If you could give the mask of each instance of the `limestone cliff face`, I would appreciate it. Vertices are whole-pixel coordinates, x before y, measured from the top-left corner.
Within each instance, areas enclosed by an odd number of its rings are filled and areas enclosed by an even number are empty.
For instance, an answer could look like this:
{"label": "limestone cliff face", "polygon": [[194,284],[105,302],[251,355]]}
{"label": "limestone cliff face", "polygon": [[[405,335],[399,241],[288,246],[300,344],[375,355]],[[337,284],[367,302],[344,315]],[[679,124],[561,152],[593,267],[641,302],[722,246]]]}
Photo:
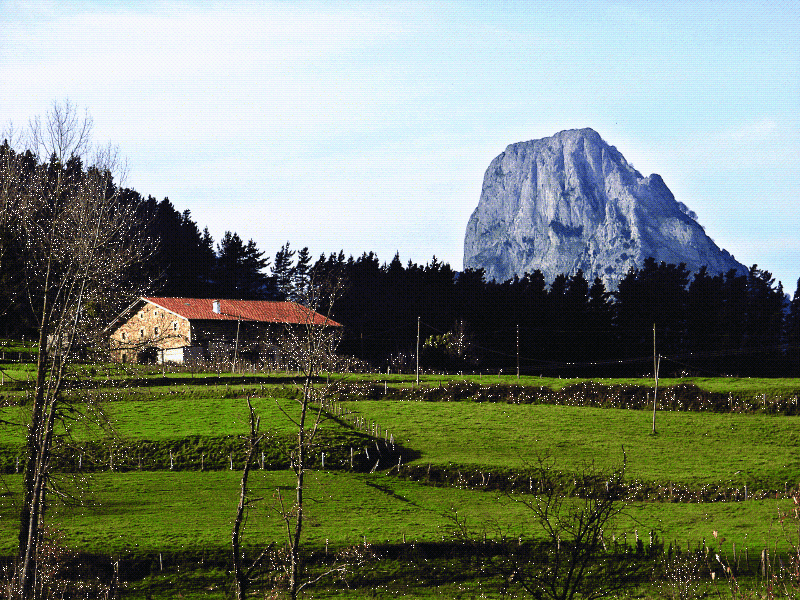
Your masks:
{"label": "limestone cliff face", "polygon": [[468,223],[464,244],[464,268],[484,268],[489,280],[503,281],[539,268],[549,283],[560,273],[571,275],[581,268],[589,282],[597,275],[613,290],[631,267],[640,267],[648,256],[673,264],[684,262],[692,272],[706,265],[710,274],[724,273],[733,268],[745,273],[744,267],[709,238],[686,206],[676,200],[659,175],[644,177],[632,167],[615,147],[607,145],[593,129],[561,131],[552,137],[509,145],[505,151],[493,160],[485,174],[480,200]]}

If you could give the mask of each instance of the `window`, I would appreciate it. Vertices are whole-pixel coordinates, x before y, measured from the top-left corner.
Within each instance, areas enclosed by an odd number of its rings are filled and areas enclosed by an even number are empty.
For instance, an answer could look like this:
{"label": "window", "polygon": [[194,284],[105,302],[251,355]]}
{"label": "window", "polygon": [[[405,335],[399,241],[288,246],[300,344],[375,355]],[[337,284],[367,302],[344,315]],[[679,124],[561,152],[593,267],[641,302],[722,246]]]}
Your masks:
{"label": "window", "polygon": [[173,331],[177,331],[178,329],[178,323],[177,321],[173,321],[172,326]]}
{"label": "window", "polygon": [[127,336],[126,332],[123,331],[121,334],[121,338],[124,342],[126,340]]}
{"label": "window", "polygon": [[160,330],[158,326],[154,327],[154,335],[157,336],[160,334]]}
{"label": "window", "polygon": [[158,310],[154,310],[153,313],[154,317],[157,317],[158,315]]}
{"label": "window", "polygon": [[143,328],[142,327],[139,331],[140,338],[144,338],[145,336],[145,329]]}

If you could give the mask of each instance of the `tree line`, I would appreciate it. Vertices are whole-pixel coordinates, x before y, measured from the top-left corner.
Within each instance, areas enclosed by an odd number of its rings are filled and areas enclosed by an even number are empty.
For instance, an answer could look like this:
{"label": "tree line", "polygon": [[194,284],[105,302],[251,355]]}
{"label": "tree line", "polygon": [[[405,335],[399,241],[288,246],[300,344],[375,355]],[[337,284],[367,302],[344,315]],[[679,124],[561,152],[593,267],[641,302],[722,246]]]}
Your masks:
{"label": "tree line", "polygon": [[[110,175],[106,178],[107,195],[117,198],[120,206],[135,207],[136,234],[150,244],[147,259],[131,274],[132,286],[163,296],[290,300],[306,299],[311,282],[335,277],[345,282],[343,295],[330,316],[346,326],[340,350],[382,370],[410,370],[415,367],[419,328],[421,365],[426,369],[515,371],[566,375],[651,373],[653,352],[665,357],[663,374],[798,375],[800,367],[800,288],[791,302],[769,272],[754,265],[745,273],[689,272],[684,265],[657,263],[652,258],[626,274],[615,291],[608,290],[600,279],[588,282],[581,271],[546,282],[540,270],[503,282],[487,281],[482,269],[457,272],[434,256],[428,264],[402,263],[398,254],[385,264],[372,252],[346,258],[343,252],[322,255],[314,262],[307,247],[295,251],[288,241],[270,258],[251,241],[229,231],[216,244],[207,227],[201,231],[188,209],[179,213],[168,199],[145,198],[131,188],[118,187]],[[7,337],[33,332],[38,324],[26,301],[20,275],[26,268],[25,248],[13,243],[9,221],[0,224],[0,332]],[[0,184],[8,188],[12,181],[28,181],[44,172],[44,186],[87,179],[91,173],[78,156],[44,162],[29,151],[18,153],[6,140],[0,148],[0,161],[21,171],[11,179],[6,170],[0,171]],[[112,318],[119,305],[110,299],[106,307],[98,303],[90,308],[101,318]]]}
{"label": "tree line", "polygon": [[560,275],[548,284],[539,270],[504,282],[486,281],[483,270],[468,270],[458,273],[435,258],[424,267],[410,262],[403,267],[398,256],[383,266],[371,252],[356,259],[330,255],[324,262],[324,269],[334,265],[344,273],[349,286],[331,316],[349,326],[340,349],[384,368],[411,369],[419,332],[423,342],[420,353],[424,369],[515,372],[554,375],[637,375],[652,374],[654,353],[663,356],[662,374],[797,376],[800,356],[800,289],[790,304],[770,273],[753,265],[745,275],[735,271],[711,275],[705,268],[692,275],[685,266],[660,263],[649,257],[639,269],[631,269],[612,292],[597,278],[589,283],[580,270],[571,276]]}

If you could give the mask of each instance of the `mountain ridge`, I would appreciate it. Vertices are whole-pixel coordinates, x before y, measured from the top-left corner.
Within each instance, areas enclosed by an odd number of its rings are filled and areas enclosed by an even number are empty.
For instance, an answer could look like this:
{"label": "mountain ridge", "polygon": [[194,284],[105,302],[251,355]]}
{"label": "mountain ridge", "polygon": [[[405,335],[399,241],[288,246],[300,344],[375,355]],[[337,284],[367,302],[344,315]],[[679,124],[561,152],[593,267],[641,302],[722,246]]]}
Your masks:
{"label": "mountain ridge", "polygon": [[561,131],[550,137],[511,144],[491,162],[485,173],[480,200],[467,225],[464,242],[464,268],[483,268],[488,279],[504,281],[539,268],[550,282],[559,274],[571,275],[581,268],[589,281],[599,276],[612,290],[630,268],[639,268],[650,255],[659,262],[684,263],[694,273],[704,264],[711,274],[725,273],[731,269],[744,273],[747,269],[708,237],[695,215],[684,203],[677,201],[659,174],[643,177],[615,147],[607,144],[594,129],[584,128]]}

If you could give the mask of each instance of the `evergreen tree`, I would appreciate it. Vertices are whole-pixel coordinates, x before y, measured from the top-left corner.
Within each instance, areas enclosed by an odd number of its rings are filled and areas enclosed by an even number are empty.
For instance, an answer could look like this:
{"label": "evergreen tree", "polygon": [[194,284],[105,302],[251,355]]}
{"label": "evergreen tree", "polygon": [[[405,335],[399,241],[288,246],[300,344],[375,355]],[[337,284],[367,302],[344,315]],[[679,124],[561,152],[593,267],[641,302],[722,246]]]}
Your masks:
{"label": "evergreen tree", "polygon": [[290,299],[297,302],[303,302],[307,297],[311,282],[310,277],[310,271],[311,255],[307,246],[297,252],[297,260],[292,272],[292,291],[290,295]]}
{"label": "evergreen tree", "polygon": [[200,264],[198,268],[201,278],[201,283],[210,289],[213,279],[213,274],[215,269],[217,257],[214,248],[214,240],[206,226],[203,230],[199,245],[198,254],[198,260]]}
{"label": "evergreen tree", "polygon": [[589,330],[586,334],[588,347],[592,349],[588,356],[589,360],[602,361],[612,358],[615,354],[614,336],[612,331],[613,313],[613,306],[610,301],[612,294],[607,291],[602,279],[596,277],[588,291],[587,312],[587,322]]}
{"label": "evergreen tree", "polygon": [[620,282],[616,294],[616,325],[621,351],[626,357],[640,357],[645,365],[653,350],[653,325],[657,331],[656,344],[658,353],[664,355],[682,352],[686,326],[687,292],[689,272],[683,262],[679,265],[659,263],[649,256],[639,271],[632,268]]}
{"label": "evergreen tree", "polygon": [[785,306],[785,297],[781,283],[775,286],[775,281],[770,272],[753,265],[748,272],[747,285],[746,333],[744,347],[749,357],[748,370],[752,373],[768,373],[780,360],[780,347],[784,326],[783,318]]}
{"label": "evergreen tree", "polygon": [[269,265],[269,259],[263,258],[264,252],[258,250],[257,246],[253,239],[249,239],[245,249],[243,264],[243,269],[244,275],[241,284],[241,288],[245,297],[256,299],[265,299],[271,296],[272,292],[268,276],[263,272]]}
{"label": "evergreen tree", "polygon": [[789,369],[788,376],[795,377],[800,376],[800,279],[798,279],[796,289],[790,305],[787,327],[788,357],[788,365]]}
{"label": "evergreen tree", "polygon": [[740,275],[732,268],[726,274],[722,289],[723,301],[722,320],[724,327],[720,340],[720,348],[727,357],[725,361],[725,372],[732,374],[740,374],[744,365],[741,352],[745,345],[747,320],[747,299],[748,293],[747,276]]}
{"label": "evergreen tree", "polygon": [[724,372],[724,362],[718,355],[724,334],[725,324],[723,320],[724,308],[723,296],[724,278],[720,275],[712,277],[704,265],[694,276],[688,288],[687,301],[687,331],[685,351],[696,355],[691,365],[709,374]]}
{"label": "evergreen tree", "polygon": [[276,253],[272,269],[272,279],[278,299],[285,300],[292,296],[293,273],[294,275],[293,258],[296,252],[290,249],[290,245],[288,241]]}
{"label": "evergreen tree", "polygon": [[263,258],[263,252],[259,251],[255,243],[251,238],[246,245],[237,234],[227,231],[218,245],[218,255],[215,268],[215,278],[220,294],[225,297],[240,299],[265,299],[270,293],[268,277],[262,272],[269,265],[269,260]]}

